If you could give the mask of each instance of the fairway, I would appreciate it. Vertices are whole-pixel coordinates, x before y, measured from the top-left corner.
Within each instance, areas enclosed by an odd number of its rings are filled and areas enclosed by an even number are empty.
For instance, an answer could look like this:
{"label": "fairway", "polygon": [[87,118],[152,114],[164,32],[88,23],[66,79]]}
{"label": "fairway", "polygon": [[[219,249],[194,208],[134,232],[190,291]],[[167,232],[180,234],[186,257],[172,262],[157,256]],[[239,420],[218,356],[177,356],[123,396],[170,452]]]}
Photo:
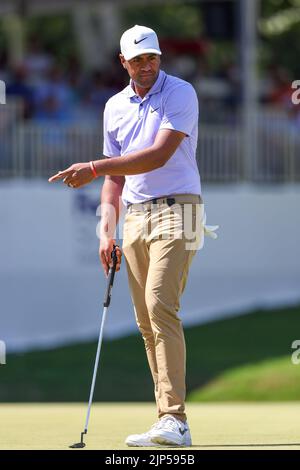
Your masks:
{"label": "fairway", "polygon": [[[192,450],[233,449],[279,449],[300,450],[300,403],[292,403],[233,403],[188,404],[187,409],[193,442]],[[85,419],[86,405],[80,404],[62,403],[58,404],[0,404],[1,423],[0,436],[0,449],[53,449],[68,449],[69,445],[80,440],[80,433],[83,429]],[[111,449],[116,450],[125,449],[133,451],[137,448],[129,448],[124,444],[124,440],[128,434],[145,432],[156,420],[155,405],[148,403],[96,403],[92,408],[89,431],[85,439],[87,445],[84,450],[93,449]],[[159,447],[163,449],[172,449],[169,447]]]}

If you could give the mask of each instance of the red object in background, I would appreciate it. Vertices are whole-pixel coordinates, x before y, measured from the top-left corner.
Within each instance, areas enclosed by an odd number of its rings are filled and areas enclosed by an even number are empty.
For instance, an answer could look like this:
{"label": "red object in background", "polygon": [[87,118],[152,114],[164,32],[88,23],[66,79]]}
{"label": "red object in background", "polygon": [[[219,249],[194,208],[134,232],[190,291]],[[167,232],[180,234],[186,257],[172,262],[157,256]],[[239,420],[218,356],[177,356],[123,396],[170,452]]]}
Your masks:
{"label": "red object in background", "polygon": [[292,95],[294,91],[291,87],[290,83],[283,85],[276,88],[270,95],[269,99],[272,104],[280,104],[278,105],[290,103],[292,102]]}
{"label": "red object in background", "polygon": [[164,38],[160,40],[160,45],[163,52],[172,52],[177,54],[192,55],[205,55],[208,51],[209,45],[205,40],[188,39]]}

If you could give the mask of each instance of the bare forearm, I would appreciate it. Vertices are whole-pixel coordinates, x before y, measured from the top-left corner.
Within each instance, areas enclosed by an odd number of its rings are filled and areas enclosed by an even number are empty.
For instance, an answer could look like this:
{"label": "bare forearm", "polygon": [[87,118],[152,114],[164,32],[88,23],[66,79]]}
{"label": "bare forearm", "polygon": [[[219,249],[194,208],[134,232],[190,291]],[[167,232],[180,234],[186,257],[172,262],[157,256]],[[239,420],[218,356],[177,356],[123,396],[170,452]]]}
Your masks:
{"label": "bare forearm", "polygon": [[149,172],[164,166],[174,153],[182,141],[188,135],[180,131],[175,131],[168,129],[161,129],[157,134],[155,141],[150,147],[122,156],[94,161],[74,164],[63,171],[61,171],[49,178],[49,182],[53,182],[61,179],[68,186],[74,188],[78,188],[86,184],[90,183],[93,179],[103,175],[117,178],[115,182],[120,182],[119,186],[122,186],[122,180],[120,179],[126,175],[134,175]]}
{"label": "bare forearm", "polygon": [[144,173],[154,170],[162,166],[162,152],[160,149],[156,149],[155,146],[151,146],[151,147],[119,157],[112,158],[108,158],[104,160],[97,160],[93,162],[98,176],[105,175],[132,175]]}
{"label": "bare forearm", "polygon": [[105,180],[102,188],[101,197],[101,218],[100,233],[100,237],[114,238],[114,233],[119,220],[120,210],[120,199],[122,192],[122,187],[111,180]]}

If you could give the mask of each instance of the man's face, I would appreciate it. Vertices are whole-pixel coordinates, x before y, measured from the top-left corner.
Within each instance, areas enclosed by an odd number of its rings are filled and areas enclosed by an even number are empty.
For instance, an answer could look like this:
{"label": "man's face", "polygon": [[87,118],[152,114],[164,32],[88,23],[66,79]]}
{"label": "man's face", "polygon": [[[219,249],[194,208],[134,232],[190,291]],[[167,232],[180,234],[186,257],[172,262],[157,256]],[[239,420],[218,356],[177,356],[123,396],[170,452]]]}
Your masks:
{"label": "man's face", "polygon": [[155,82],[157,78],[159,72],[160,64],[160,56],[157,54],[151,54],[143,54],[135,57],[128,61],[125,60],[124,56],[120,53],[120,59],[123,66],[127,71],[130,77],[139,87],[144,88],[151,88]]}

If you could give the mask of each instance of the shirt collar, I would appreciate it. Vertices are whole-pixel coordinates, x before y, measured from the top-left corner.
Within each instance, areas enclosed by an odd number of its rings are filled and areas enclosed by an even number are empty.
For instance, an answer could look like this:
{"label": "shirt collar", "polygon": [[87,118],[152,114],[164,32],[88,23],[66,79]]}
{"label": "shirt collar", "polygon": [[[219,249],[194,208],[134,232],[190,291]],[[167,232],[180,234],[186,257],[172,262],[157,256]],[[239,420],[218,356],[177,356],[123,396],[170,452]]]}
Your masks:
{"label": "shirt collar", "polygon": [[[165,71],[160,70],[157,78],[155,82],[152,87],[145,96],[149,96],[153,94],[159,93],[161,90],[165,81],[166,75]],[[133,88],[133,82],[130,78],[130,82],[126,89],[128,98],[134,97],[138,96],[137,95]]]}

